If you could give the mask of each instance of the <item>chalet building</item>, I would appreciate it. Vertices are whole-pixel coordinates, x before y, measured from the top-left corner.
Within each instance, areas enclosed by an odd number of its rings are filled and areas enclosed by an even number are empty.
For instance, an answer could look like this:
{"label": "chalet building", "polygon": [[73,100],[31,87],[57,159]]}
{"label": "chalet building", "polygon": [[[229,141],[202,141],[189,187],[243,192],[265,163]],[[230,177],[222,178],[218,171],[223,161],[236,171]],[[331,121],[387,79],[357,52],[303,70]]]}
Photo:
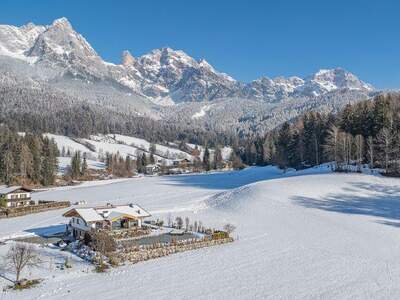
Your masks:
{"label": "chalet building", "polygon": [[0,198],[4,198],[6,201],[6,207],[10,208],[13,207],[20,207],[24,206],[35,205],[36,203],[35,201],[31,199],[31,194],[32,190],[21,186],[9,186],[11,187],[4,186],[0,186]]}
{"label": "chalet building", "polygon": [[183,168],[183,169],[187,168],[192,165],[192,163],[189,159],[185,158],[183,159],[177,159],[173,160],[173,167]]}
{"label": "chalet building", "polygon": [[157,174],[159,173],[161,168],[160,167],[158,164],[150,164],[145,166],[145,173],[148,175],[152,175]]}
{"label": "chalet building", "polygon": [[62,215],[71,219],[67,227],[67,231],[76,239],[82,239],[85,233],[95,229],[113,230],[117,230],[135,228],[141,228],[143,223],[143,219],[150,216],[151,214],[136,204],[120,205],[112,205],[108,204],[107,206],[98,207],[76,208],[70,210]]}

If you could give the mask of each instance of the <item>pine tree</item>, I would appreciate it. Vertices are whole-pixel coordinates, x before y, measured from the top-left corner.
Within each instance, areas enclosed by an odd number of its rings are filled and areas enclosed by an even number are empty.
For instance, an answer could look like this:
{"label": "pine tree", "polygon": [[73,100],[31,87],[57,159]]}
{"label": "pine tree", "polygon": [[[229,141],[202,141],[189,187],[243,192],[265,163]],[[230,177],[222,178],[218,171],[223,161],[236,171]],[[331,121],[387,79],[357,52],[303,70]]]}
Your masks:
{"label": "pine tree", "polygon": [[203,160],[203,169],[206,171],[210,171],[211,167],[210,162],[210,153],[208,147],[206,146],[204,151]]}
{"label": "pine tree", "polygon": [[86,157],[86,153],[83,154],[83,159],[81,169],[81,174],[82,176],[86,176],[87,174],[88,166]]}
{"label": "pine tree", "polygon": [[71,177],[74,179],[76,179],[80,177],[82,168],[81,165],[81,156],[79,151],[76,151],[72,157],[71,160]]}
{"label": "pine tree", "polygon": [[50,141],[46,136],[43,140],[42,154],[43,160],[42,158],[41,179],[42,184],[46,186],[54,184],[56,172],[58,167],[57,157],[57,153],[56,153],[53,141]]}
{"label": "pine tree", "polygon": [[213,168],[214,169],[221,169],[223,165],[223,163],[222,165],[223,159],[221,149],[217,146],[215,149],[214,153]]}

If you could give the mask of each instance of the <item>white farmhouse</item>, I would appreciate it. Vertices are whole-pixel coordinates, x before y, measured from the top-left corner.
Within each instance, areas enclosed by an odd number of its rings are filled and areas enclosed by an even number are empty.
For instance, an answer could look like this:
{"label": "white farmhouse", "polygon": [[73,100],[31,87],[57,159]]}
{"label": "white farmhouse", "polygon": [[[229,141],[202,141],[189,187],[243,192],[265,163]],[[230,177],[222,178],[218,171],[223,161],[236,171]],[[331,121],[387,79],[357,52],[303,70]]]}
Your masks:
{"label": "white farmhouse", "polygon": [[0,186],[0,198],[6,199],[5,200],[6,206],[7,208],[14,207],[20,207],[24,206],[35,205],[35,200],[34,202],[31,198],[31,194],[32,190],[21,186]]}
{"label": "white farmhouse", "polygon": [[115,230],[133,228],[142,228],[142,223],[144,218],[151,216],[151,214],[136,204],[120,205],[112,205],[108,204],[107,206],[82,208],[75,208],[70,210],[63,214],[63,216],[71,218],[69,223],[67,226],[67,230],[75,239],[79,239],[83,238],[85,233],[93,229],[102,229]]}

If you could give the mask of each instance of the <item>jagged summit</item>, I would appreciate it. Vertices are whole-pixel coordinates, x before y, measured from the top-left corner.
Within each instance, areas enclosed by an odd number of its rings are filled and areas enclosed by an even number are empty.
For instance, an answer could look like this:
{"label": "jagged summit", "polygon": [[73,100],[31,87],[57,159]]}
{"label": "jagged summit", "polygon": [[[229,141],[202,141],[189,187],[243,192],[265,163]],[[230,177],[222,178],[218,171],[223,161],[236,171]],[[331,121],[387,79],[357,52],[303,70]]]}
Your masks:
{"label": "jagged summit", "polygon": [[135,61],[136,61],[135,59],[128,50],[124,50],[122,54],[122,65],[125,66],[130,66],[134,65]]}
{"label": "jagged summit", "polygon": [[27,61],[32,64],[43,65],[53,68],[61,77],[66,75],[90,81],[96,80],[113,82],[147,98],[158,104],[163,103],[171,104],[185,102],[211,101],[223,98],[243,98],[260,100],[268,102],[277,102],[288,98],[319,97],[331,92],[346,90],[357,90],[367,93],[373,90],[372,86],[363,82],[353,74],[341,68],[329,69],[322,69],[304,78],[294,76],[273,78],[263,77],[248,83],[241,82],[224,73],[218,71],[204,59],[197,60],[181,50],[175,50],[169,47],[155,49],[135,59],[127,50],[122,53],[122,61],[120,65],[116,65],[105,62],[90,45],[85,38],[75,31],[67,18],[63,17],[55,20],[51,25],[40,26],[29,23],[20,27],[0,25],[0,55],[7,56]]}
{"label": "jagged summit", "polygon": [[59,18],[53,21],[52,26],[65,27],[72,28],[72,26],[68,19],[66,17],[62,17],[60,18]]}

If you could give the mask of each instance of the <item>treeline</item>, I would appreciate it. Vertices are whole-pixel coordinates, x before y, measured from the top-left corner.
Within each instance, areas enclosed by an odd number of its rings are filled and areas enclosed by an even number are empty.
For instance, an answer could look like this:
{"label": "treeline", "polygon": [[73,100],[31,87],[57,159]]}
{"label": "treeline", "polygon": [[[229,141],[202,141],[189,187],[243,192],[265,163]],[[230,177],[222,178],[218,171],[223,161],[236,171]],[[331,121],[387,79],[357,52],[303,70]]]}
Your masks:
{"label": "treeline", "polygon": [[20,135],[4,126],[0,126],[0,183],[9,185],[13,184],[42,185],[46,186],[54,184],[58,168],[57,156],[59,155],[57,147],[53,140],[37,135],[30,134]]}
{"label": "treeline", "polygon": [[360,102],[356,104],[346,106],[340,113],[333,115],[310,112],[297,119],[294,123],[285,123],[279,128],[268,134],[263,141],[262,151],[255,151],[262,156],[263,163],[274,163],[283,168],[292,167],[298,169],[333,161],[338,171],[351,164],[357,165],[360,169],[362,164],[367,164],[372,168],[383,168],[386,174],[400,175],[400,95],[396,93],[377,95],[374,100]]}
{"label": "treeline", "polygon": [[[217,147],[212,150],[206,146],[202,157],[200,157],[200,152],[197,146],[191,153],[194,157],[193,161],[180,163],[176,165],[172,164],[171,162],[167,163],[167,159],[156,156],[157,150],[155,144],[151,144],[149,148],[149,152],[145,152],[138,150],[134,157],[129,155],[124,157],[117,153],[113,154],[107,152],[101,160],[105,165],[105,170],[109,175],[113,175],[117,177],[130,177],[136,173],[143,174],[149,173],[156,174],[171,174],[171,169],[180,169],[185,171],[198,172],[216,170],[220,170],[224,168],[243,169],[244,165],[239,155],[233,150],[227,162],[223,159],[221,147]],[[85,179],[89,180],[93,174],[89,171],[86,154],[78,151],[72,153],[66,152],[64,148],[61,153],[63,157],[71,157],[70,164],[67,168],[64,178],[68,180],[70,179],[77,180]],[[150,172],[146,169],[150,165]]]}

